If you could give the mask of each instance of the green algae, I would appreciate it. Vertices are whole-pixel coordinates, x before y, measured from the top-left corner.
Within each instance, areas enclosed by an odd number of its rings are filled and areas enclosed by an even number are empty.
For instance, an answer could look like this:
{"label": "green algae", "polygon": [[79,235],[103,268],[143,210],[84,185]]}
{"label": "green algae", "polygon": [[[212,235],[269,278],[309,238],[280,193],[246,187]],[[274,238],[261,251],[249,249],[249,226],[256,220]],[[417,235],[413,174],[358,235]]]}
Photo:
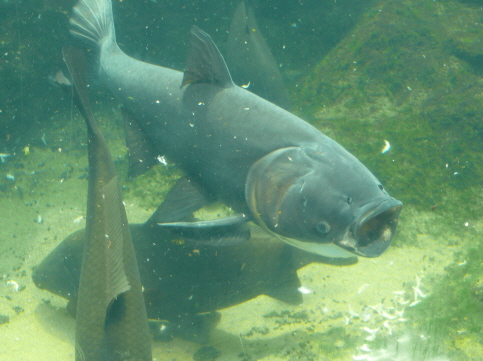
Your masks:
{"label": "green algae", "polygon": [[[415,359],[428,359],[442,352],[452,360],[480,359],[482,350],[483,300],[483,255],[479,222],[483,203],[481,180],[483,176],[481,145],[483,140],[482,85],[481,81],[483,52],[480,9],[455,2],[384,1],[374,10],[367,12],[352,34],[346,38],[313,68],[312,72],[299,82],[298,109],[304,109],[304,116],[313,124],[343,145],[356,156],[382,181],[389,193],[405,203],[394,242],[396,247],[415,246],[422,249],[443,247],[454,252],[454,263],[446,269],[446,275],[429,279],[434,286],[430,295],[414,307],[407,308],[404,317],[411,321],[407,329],[413,336],[408,352]],[[379,350],[388,347],[394,338],[380,339],[370,347]],[[392,147],[388,153],[381,154],[386,139]],[[429,267],[432,259],[425,259]],[[421,342],[426,337],[432,341]]]}
{"label": "green algae", "polygon": [[356,346],[361,341],[360,337],[351,334],[343,327],[332,327],[329,331],[321,333],[318,332],[305,334],[298,342],[290,347],[287,347],[277,355],[285,360],[289,360],[293,361],[298,360],[312,361],[319,360],[325,361],[332,360],[345,360],[351,357]]}
{"label": "green algae", "polygon": [[[458,350],[462,349],[462,353],[470,355],[475,353],[481,355],[483,338],[482,334],[483,326],[483,251],[479,240],[476,247],[455,254],[455,262],[446,269],[447,273],[437,284],[432,293],[413,309],[409,309],[406,314],[411,320],[411,327],[419,332],[437,337],[440,343],[448,350]],[[467,359],[463,355],[459,355],[458,360]]]}
{"label": "green algae", "polygon": [[[158,207],[161,203],[169,190],[174,185],[175,181],[183,174],[179,170],[172,165],[168,166],[158,166],[151,169],[145,174],[130,181],[123,182],[123,195],[126,200],[135,199],[142,207],[154,209]],[[125,167],[126,175],[127,173],[127,161]]]}
{"label": "green algae", "polygon": [[[379,177],[391,194],[421,211],[433,210],[454,221],[475,220],[482,203],[480,180],[483,176],[479,147],[482,141],[481,83],[476,79],[479,69],[473,65],[479,62],[482,47],[476,46],[483,37],[483,31],[476,25],[468,27],[468,18],[475,19],[480,16],[475,9],[449,2],[385,1],[377,8],[367,13],[354,31],[326,56],[298,86],[300,90],[298,108],[302,108],[312,123],[339,142],[355,155]],[[386,139],[391,143],[390,153],[380,154]],[[462,31],[462,19],[470,30]]]}

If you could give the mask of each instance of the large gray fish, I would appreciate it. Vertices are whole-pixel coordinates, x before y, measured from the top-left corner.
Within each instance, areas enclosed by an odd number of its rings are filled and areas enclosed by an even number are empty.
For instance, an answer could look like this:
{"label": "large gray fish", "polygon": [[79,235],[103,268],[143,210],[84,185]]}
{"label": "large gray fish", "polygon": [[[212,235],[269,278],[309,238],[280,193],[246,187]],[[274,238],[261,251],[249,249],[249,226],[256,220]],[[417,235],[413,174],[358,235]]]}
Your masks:
{"label": "large gray fish", "polygon": [[64,58],[73,80],[76,103],[85,119],[87,127],[88,144],[89,173],[85,237],[85,244],[78,256],[82,255],[82,267],[79,267],[76,312],[77,316],[75,333],[76,349],[75,359],[79,361],[102,361],[113,360],[152,361],[151,348],[145,307],[137,262],[130,234],[126,215],[111,154],[92,114],[87,95],[86,73],[83,53],[70,48],[64,50]]}
{"label": "large gray fish", "polygon": [[[194,223],[176,223],[169,225],[177,228],[186,239],[187,232],[198,233],[204,228],[203,239],[210,231],[218,235],[217,229],[245,224],[251,219],[287,243],[308,251],[333,257],[351,257],[355,254],[370,257],[379,256],[387,249],[394,235],[402,203],[388,195],[381,184],[367,168],[341,146],[298,117],[234,84],[222,56],[208,35],[196,27],[192,29],[192,44],[185,74],[169,69],[144,63],[128,56],[121,51],[116,42],[110,0],[80,0],[74,9],[70,22],[72,35],[90,43],[99,55],[99,73],[113,93],[126,107],[127,121],[139,144],[150,144],[153,160],[156,155],[165,155],[183,169],[193,186],[192,194],[201,193],[199,207],[209,202],[220,201],[233,208],[239,215],[217,221]],[[239,238],[235,229],[233,237],[220,236],[219,241],[246,239],[250,236],[245,230]],[[139,165],[150,164],[146,153],[141,152]]]}
{"label": "large gray fish", "polygon": [[[209,332],[219,318],[212,312],[244,302],[259,295],[264,294],[291,304],[301,304],[303,300],[298,289],[301,285],[296,270],[312,262],[318,262],[342,265],[357,263],[357,256],[347,259],[330,259],[303,251],[288,245],[262,231],[255,231],[247,242],[238,245],[226,246],[206,246],[180,241],[179,236],[168,229],[157,226],[157,222],[162,221],[164,216],[155,214],[144,224],[133,224],[129,226],[141,275],[148,318],[169,321],[163,324],[164,339],[175,336],[201,343],[208,342]],[[82,256],[86,235],[84,230],[79,230],[68,237],[53,250],[35,269],[32,276],[36,286],[69,300],[67,308],[70,313],[75,313]]]}
{"label": "large gray fish", "polygon": [[245,1],[241,1],[237,7],[233,16],[229,31],[229,35],[227,45],[227,62],[232,72],[234,82],[239,85],[243,85],[250,91],[275,104],[289,111],[291,108],[291,104],[289,96],[285,88],[279,67],[268,46],[257,24],[253,9],[251,5]]}

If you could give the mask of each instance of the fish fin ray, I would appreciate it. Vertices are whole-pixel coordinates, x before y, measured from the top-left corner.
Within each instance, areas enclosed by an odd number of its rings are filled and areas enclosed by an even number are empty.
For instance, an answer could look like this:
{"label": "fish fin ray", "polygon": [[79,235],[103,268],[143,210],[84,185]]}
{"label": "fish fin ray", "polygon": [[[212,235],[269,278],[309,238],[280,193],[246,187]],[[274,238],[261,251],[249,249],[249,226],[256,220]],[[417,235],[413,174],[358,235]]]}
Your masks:
{"label": "fish fin ray", "polygon": [[226,246],[237,245],[246,242],[251,237],[250,228],[247,223],[250,219],[242,214],[235,215],[207,221],[187,222],[158,223],[159,226],[164,227],[177,234],[184,240],[210,246]]}
{"label": "fish fin ray", "polygon": [[103,40],[107,38],[111,41],[116,42],[111,0],[84,0],[78,2],[76,6],[73,9],[72,15],[69,21],[70,25],[70,33],[75,37],[96,48],[100,47]]}
{"label": "fish fin ray", "polygon": [[103,186],[101,191],[103,196],[102,199],[103,219],[102,221],[105,226],[105,234],[107,250],[106,271],[108,275],[105,304],[107,309],[108,305],[121,294],[127,291],[131,288],[128,281],[124,268],[124,259],[123,254],[124,248],[123,229],[121,212],[122,206],[117,180],[117,176],[114,176],[108,183]]}
{"label": "fish fin ray", "polygon": [[[75,47],[64,47],[62,50],[63,58],[72,79],[71,84],[74,90],[74,101],[77,107],[86,121],[89,130],[97,128],[93,113],[91,109],[87,91],[87,59],[85,51]],[[65,88],[70,86],[65,82],[60,85]]]}
{"label": "fish fin ray", "polygon": [[168,192],[164,200],[158,208],[145,224],[151,224],[182,221],[187,221],[192,215],[192,213],[203,207],[212,203],[202,192],[199,188],[197,183],[191,181],[185,177],[181,177],[176,183]]}
{"label": "fish fin ray", "polygon": [[225,87],[229,87],[234,86],[229,70],[223,57],[209,35],[196,26],[191,27],[191,47],[188,54],[187,65],[184,75],[181,87],[191,84],[202,83],[207,83],[216,84]]}

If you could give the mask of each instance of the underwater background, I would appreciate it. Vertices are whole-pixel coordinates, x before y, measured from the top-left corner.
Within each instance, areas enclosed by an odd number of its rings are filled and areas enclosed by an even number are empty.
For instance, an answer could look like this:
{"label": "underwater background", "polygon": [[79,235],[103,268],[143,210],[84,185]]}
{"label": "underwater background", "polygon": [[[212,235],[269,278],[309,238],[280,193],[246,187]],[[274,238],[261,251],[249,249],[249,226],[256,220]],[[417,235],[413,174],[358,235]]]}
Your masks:
{"label": "underwater background", "polygon": [[[375,1],[325,0],[261,0],[254,2],[258,24],[278,64],[292,101],[292,111],[341,144],[366,165],[382,182],[390,194],[404,203],[396,236],[388,251],[376,259],[360,259],[357,264],[344,267],[312,263],[297,273],[307,291],[302,306],[290,306],[265,296],[221,311],[223,317],[207,346],[180,340],[153,343],[153,357],[160,360],[483,360],[483,251],[482,244],[483,114],[483,0],[387,0]],[[49,80],[63,67],[61,47],[72,43],[68,30],[68,17],[74,1],[0,0],[0,220],[0,360],[74,360],[74,320],[66,314],[64,300],[36,288],[31,279],[32,269],[70,233],[85,226],[87,148],[84,123],[69,98]],[[224,54],[232,14],[239,1],[213,0],[207,1],[113,0],[118,43],[127,54],[142,60],[179,70],[184,69],[191,25],[197,25],[210,34]],[[95,113],[113,154],[122,185],[130,223],[145,222],[181,173],[173,166],[160,165],[134,181],[126,181],[127,157],[119,105],[103,86],[94,82],[90,93]]]}

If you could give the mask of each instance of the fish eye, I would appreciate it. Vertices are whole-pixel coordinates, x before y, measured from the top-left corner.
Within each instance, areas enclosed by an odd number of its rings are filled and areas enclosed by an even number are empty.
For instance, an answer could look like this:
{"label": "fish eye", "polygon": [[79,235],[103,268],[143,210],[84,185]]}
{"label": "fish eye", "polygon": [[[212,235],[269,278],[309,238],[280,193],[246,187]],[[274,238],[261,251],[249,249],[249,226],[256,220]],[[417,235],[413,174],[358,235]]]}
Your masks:
{"label": "fish eye", "polygon": [[352,197],[348,197],[347,199],[347,203],[350,205],[351,205],[353,201]]}
{"label": "fish eye", "polygon": [[330,226],[327,222],[323,221],[321,222],[319,222],[316,227],[317,231],[323,234],[325,234],[329,233],[330,229]]}
{"label": "fish eye", "polygon": [[380,184],[378,184],[378,188],[382,191],[384,190],[384,187]]}

